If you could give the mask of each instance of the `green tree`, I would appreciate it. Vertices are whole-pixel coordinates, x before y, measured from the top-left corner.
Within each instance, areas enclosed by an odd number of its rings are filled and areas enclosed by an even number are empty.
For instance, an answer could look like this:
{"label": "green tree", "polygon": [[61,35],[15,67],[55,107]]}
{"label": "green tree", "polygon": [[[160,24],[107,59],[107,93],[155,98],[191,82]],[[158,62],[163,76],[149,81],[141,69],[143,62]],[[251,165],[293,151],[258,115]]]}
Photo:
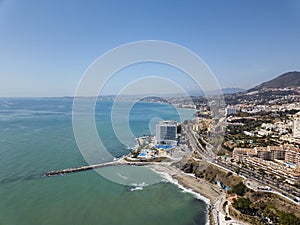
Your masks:
{"label": "green tree", "polygon": [[233,205],[233,207],[240,211],[241,212],[245,214],[252,215],[256,213],[256,209],[251,207],[251,201],[247,198],[239,198],[238,200],[234,200]]}
{"label": "green tree", "polygon": [[281,211],[279,216],[279,224],[284,225],[300,225],[300,218],[296,217],[294,214],[288,213]]}
{"label": "green tree", "polygon": [[241,182],[233,186],[231,191],[232,193],[236,193],[237,195],[242,196],[246,193],[247,189],[247,187],[245,186],[243,182]]}

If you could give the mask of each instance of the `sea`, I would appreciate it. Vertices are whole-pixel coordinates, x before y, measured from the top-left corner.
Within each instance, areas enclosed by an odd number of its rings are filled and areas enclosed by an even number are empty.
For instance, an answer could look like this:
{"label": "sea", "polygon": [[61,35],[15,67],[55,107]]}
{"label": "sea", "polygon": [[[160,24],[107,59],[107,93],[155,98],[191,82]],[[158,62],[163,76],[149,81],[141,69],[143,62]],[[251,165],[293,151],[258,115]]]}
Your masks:
{"label": "sea", "polygon": [[[101,175],[103,171],[114,176],[114,167],[87,171],[57,176],[47,177],[43,175],[49,171],[87,165],[74,137],[72,123],[72,98],[0,98],[0,225],[160,225],[203,225],[207,224],[208,205],[201,198],[171,182],[167,179],[146,168],[143,174],[159,181],[147,184],[147,180],[143,182],[124,185]],[[172,105],[156,103],[136,102],[130,111],[127,123],[135,137],[146,135],[153,133],[154,125],[159,119],[180,121],[193,118],[193,110],[177,110]],[[128,153],[136,143],[135,138],[129,138],[126,143],[121,142],[115,133],[111,122],[113,101],[98,101],[95,110],[95,120],[98,134],[107,150],[116,158]],[[118,112],[122,114],[123,106],[125,111],[128,102],[119,103]],[[132,175],[131,166],[122,166],[121,170]],[[122,134],[122,122],[118,128]],[[140,176],[138,172],[136,176]]]}

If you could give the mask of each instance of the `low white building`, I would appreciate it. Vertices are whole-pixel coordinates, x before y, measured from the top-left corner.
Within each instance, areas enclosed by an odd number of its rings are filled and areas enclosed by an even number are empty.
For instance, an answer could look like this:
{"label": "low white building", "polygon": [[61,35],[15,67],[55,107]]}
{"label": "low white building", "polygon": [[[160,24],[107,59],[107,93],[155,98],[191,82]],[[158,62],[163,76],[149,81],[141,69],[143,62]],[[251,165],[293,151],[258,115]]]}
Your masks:
{"label": "low white building", "polygon": [[226,109],[225,110],[225,114],[228,115],[233,115],[237,114],[240,110],[239,107],[234,106],[230,105],[227,105]]}
{"label": "low white building", "polygon": [[300,115],[298,112],[294,118],[293,123],[293,137],[296,138],[300,138]]}

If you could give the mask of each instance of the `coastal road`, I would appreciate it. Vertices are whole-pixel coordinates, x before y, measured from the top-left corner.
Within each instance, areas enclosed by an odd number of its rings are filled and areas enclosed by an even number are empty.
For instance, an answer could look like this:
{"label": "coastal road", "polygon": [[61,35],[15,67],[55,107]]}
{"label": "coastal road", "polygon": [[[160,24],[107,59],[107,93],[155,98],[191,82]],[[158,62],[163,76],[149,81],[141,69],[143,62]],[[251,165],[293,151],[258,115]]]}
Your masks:
{"label": "coastal road", "polygon": [[199,143],[197,135],[198,135],[197,133],[192,130],[192,124],[188,123],[190,124],[188,124],[184,126],[184,130],[188,140],[189,140],[189,145],[192,151],[198,152],[202,157],[204,161],[211,162],[213,159],[215,157],[211,155],[213,154],[208,153],[204,147]]}
{"label": "coastal road", "polygon": [[[273,186],[274,185],[267,184],[269,185],[263,184],[257,181],[250,178],[251,179],[248,179],[244,180],[244,184],[250,189],[256,191],[260,190],[259,191],[267,193],[271,193],[279,195],[284,198],[292,202],[297,205],[300,205],[300,203],[295,202],[294,199],[295,197],[289,195],[284,192],[280,189]],[[269,190],[265,190],[259,189],[261,190],[257,189],[265,186],[268,186],[272,188]]]}
{"label": "coastal road", "polygon": [[226,215],[229,215],[228,208],[228,204],[226,208],[225,206],[225,212],[223,207],[227,199],[225,194],[221,194],[217,199],[215,203],[212,206],[212,211],[214,219],[214,223],[220,225],[231,225],[229,224],[236,225],[245,225],[245,223],[237,220],[231,217],[230,216],[231,220],[225,220]]}
{"label": "coastal road", "polygon": [[[228,171],[230,171],[234,173],[238,170],[240,170],[241,174],[237,174],[245,180],[249,179],[256,182],[258,184],[254,187],[248,187],[256,192],[257,190],[258,192],[257,186],[258,187],[268,186],[272,188],[272,191],[265,191],[263,192],[268,192],[276,194],[296,204],[300,205],[300,203],[295,202],[294,199],[297,197],[285,191],[279,187],[277,187],[273,180],[270,179],[266,177],[263,177],[259,172],[250,170],[243,167],[236,166],[234,165],[230,165],[226,163],[219,161],[215,161],[214,165],[215,164],[222,168],[222,167]],[[263,190],[259,190],[260,191],[264,191]]]}
{"label": "coastal road", "polygon": [[[256,171],[250,171],[249,169],[238,166],[230,165],[227,164],[218,160],[214,160],[217,156],[211,151],[206,151],[203,147],[199,142],[196,133],[192,129],[191,123],[185,126],[185,131],[188,138],[191,147],[193,151],[200,153],[205,161],[219,167],[224,170],[229,172],[236,173],[236,171],[240,171],[240,173],[236,174],[246,180],[250,178],[253,179],[261,185],[261,186],[265,185],[272,187],[273,191],[267,191],[279,195],[284,198],[294,203],[295,204],[300,205],[300,204],[294,201],[295,196],[289,194],[272,184],[273,180],[269,180],[262,176]],[[225,221],[226,211],[224,214],[223,206],[224,202],[221,198],[216,201],[212,206],[213,215],[215,223],[221,225],[226,224],[237,224],[241,225],[245,223],[232,219],[228,221]],[[256,189],[251,188],[253,191],[259,191]],[[257,176],[261,180],[256,179]]]}

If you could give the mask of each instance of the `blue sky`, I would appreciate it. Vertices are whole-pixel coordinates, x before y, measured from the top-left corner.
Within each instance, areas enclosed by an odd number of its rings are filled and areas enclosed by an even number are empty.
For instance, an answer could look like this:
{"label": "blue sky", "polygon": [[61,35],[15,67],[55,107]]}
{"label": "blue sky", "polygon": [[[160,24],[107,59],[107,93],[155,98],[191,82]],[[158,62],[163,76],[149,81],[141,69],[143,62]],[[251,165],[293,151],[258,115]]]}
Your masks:
{"label": "blue sky", "polygon": [[[95,59],[109,50],[125,43],[143,40],[161,40],[173,42],[191,49],[203,59],[215,74],[222,87],[235,87],[248,88],[288,71],[300,70],[300,2],[296,0],[251,0],[203,1],[139,0],[75,1],[67,0],[63,1],[53,0],[33,1],[1,0],[0,5],[0,96],[56,96],[73,95],[80,79],[87,68]],[[111,83],[107,93],[118,92],[120,86]],[[171,72],[165,76],[172,76]]]}

